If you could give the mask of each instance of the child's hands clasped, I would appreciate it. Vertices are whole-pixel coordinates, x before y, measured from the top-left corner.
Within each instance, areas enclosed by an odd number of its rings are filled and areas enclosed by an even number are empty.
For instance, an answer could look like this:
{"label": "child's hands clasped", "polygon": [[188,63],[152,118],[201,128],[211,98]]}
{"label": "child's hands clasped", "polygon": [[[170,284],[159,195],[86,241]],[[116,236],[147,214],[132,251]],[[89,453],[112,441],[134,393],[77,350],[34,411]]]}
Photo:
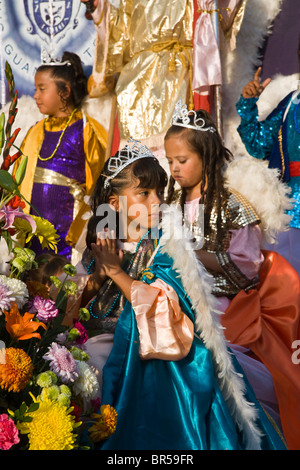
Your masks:
{"label": "child's hands clasped", "polygon": [[91,245],[95,260],[96,271],[97,270],[104,272],[106,276],[111,277],[121,272],[122,270],[121,266],[123,258],[123,254],[122,250],[118,250],[116,244],[116,240],[114,232],[106,230],[97,234],[97,239],[96,243]]}

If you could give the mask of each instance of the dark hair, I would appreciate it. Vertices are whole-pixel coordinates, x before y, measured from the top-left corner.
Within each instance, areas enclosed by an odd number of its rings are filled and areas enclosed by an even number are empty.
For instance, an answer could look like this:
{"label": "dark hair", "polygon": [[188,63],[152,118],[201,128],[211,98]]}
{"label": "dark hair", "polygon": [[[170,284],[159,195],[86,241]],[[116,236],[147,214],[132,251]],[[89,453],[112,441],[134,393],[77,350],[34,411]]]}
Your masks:
{"label": "dark hair", "polygon": [[[84,99],[88,95],[87,84],[87,78],[84,73],[83,67],[80,59],[78,55],[71,52],[65,51],[61,59],[61,63],[66,62],[64,65],[44,64],[38,67],[37,72],[49,71],[57,86],[58,92],[66,108],[70,105],[74,106],[76,108],[81,107]],[[70,96],[66,98],[66,87],[67,83],[71,89]]]}
{"label": "dark hair", "polygon": [[[111,173],[108,168],[109,160],[106,161],[100,176],[97,181],[94,191],[91,197],[91,209],[93,214],[88,223],[86,239],[87,248],[90,248],[90,245],[96,241],[96,229],[97,225],[105,216],[101,217],[96,215],[97,209],[101,204],[107,204],[111,195],[120,195],[124,189],[135,181],[139,182],[137,187],[146,189],[159,188],[166,188],[168,180],[167,174],[156,157],[147,157],[135,161],[123,169],[118,175],[111,179],[107,188],[103,187],[107,178]],[[117,223],[116,232],[117,239],[119,236],[119,227]],[[115,154],[116,157],[122,155],[122,150]]]}
{"label": "dark hair", "polygon": [[[216,128],[215,124],[209,113],[204,110],[198,110],[196,113],[196,119],[200,118],[205,120],[205,127],[209,126],[214,128],[215,132],[192,129],[174,125],[169,128],[165,136],[165,140],[174,136],[182,138],[193,152],[197,153],[202,162],[203,166],[202,177],[200,191],[201,197],[199,203],[204,205],[204,228],[205,236],[211,234],[210,219],[212,210],[215,204],[217,209],[217,225],[218,233],[217,242],[221,244],[223,236],[223,231],[221,215],[222,202],[228,197],[228,193],[224,186],[223,170],[226,163],[232,159],[232,154],[223,144],[222,139]],[[175,188],[175,180],[170,176],[167,199],[167,203],[171,203],[174,198]],[[185,200],[185,191],[183,187],[181,194],[181,206],[183,211]],[[190,123],[194,116],[190,114]]]}
{"label": "dark hair", "polygon": [[50,277],[59,275],[61,270],[65,265],[69,263],[68,259],[61,255],[52,253],[46,253],[39,255],[36,259],[37,265],[38,263],[38,268],[32,269],[27,273],[26,277],[26,281],[30,280],[39,282],[45,285],[50,285],[51,283]]}

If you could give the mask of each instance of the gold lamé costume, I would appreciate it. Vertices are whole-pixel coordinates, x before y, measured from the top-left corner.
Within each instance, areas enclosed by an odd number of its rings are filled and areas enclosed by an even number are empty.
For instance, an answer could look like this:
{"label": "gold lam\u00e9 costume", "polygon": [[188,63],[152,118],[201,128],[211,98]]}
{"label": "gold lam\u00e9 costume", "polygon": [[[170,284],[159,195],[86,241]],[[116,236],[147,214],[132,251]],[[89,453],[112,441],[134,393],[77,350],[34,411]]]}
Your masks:
{"label": "gold lam\u00e9 costume", "polygon": [[89,96],[98,96],[114,86],[116,81],[115,91],[117,98],[117,109],[119,121],[120,138],[126,140],[130,137],[141,140],[150,139],[154,136],[164,134],[170,124],[173,111],[179,98],[186,102],[191,101],[192,63],[193,10],[193,0],[163,0],[121,0],[119,9],[115,8],[108,1],[100,0],[98,9],[94,14],[94,21],[98,31],[94,69],[89,81]]}

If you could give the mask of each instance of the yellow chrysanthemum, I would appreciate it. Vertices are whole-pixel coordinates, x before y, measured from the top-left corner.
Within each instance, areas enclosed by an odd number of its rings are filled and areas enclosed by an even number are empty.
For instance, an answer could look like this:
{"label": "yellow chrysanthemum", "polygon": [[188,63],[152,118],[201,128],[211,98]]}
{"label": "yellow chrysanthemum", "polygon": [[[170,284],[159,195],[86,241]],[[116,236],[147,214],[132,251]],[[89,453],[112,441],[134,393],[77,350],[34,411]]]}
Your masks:
{"label": "yellow chrysanthemum", "polygon": [[25,236],[25,242],[28,243],[34,236],[38,237],[38,238],[43,249],[46,248],[51,249],[57,253],[57,244],[59,240],[59,237],[53,224],[52,224],[47,220],[37,216],[30,216],[33,218],[36,224],[36,231],[32,234],[32,228],[30,224],[24,219],[16,218],[14,222],[14,226],[18,233],[17,238],[22,238],[20,237]]}
{"label": "yellow chrysanthemum", "polygon": [[29,422],[23,422],[16,425],[22,434],[28,434],[29,446],[29,450],[71,450],[75,448],[76,436],[73,430],[82,423],[76,423],[74,416],[70,414],[73,408],[68,408],[57,401],[52,401],[44,396],[42,401],[40,397],[34,398],[33,396],[34,401],[39,404],[39,408],[35,411],[27,414],[33,419]]}
{"label": "yellow chrysanthemum", "polygon": [[117,412],[112,406],[108,405],[102,405],[100,408],[100,414],[93,414],[92,416],[95,420],[94,424],[90,427],[89,431],[91,438],[94,442],[98,442],[107,438],[115,432],[117,423]]}
{"label": "yellow chrysanthemum", "polygon": [[0,387],[9,391],[18,392],[24,389],[28,383],[32,376],[33,370],[32,360],[31,359],[26,352],[21,349],[13,348],[7,348],[5,351],[5,363],[0,365]]}

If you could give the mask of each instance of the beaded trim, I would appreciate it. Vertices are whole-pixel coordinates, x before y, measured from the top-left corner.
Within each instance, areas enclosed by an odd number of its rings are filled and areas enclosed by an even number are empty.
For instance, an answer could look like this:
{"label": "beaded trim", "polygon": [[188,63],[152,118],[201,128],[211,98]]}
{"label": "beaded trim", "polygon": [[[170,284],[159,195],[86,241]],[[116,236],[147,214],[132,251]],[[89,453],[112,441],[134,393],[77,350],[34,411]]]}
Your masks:
{"label": "beaded trim", "polygon": [[91,262],[89,264],[86,269],[87,269],[87,272],[89,275],[92,274],[92,270],[91,272],[92,267],[95,263],[95,259],[93,258]]}
{"label": "beaded trim", "polygon": [[[96,298],[90,303],[89,308],[90,315],[94,318],[104,318],[110,315],[114,308],[121,295],[121,291],[119,290],[117,295],[113,303],[109,309],[108,312],[102,315],[97,315],[93,312],[93,308],[96,300]],[[148,230],[143,236],[138,243],[133,257],[132,258],[128,267],[129,270],[132,265],[134,260],[134,258],[142,242],[145,238],[150,232],[150,230]],[[94,258],[90,263],[87,268],[88,273],[88,269],[92,266],[95,261]]]}
{"label": "beaded trim", "polygon": [[[41,157],[38,153],[38,159],[42,161],[47,161],[53,158],[57,151],[59,147],[64,134],[70,123],[74,115],[77,110],[77,108],[75,108],[72,112],[60,136],[57,144],[54,150],[50,156],[45,158]],[[47,122],[49,118],[46,118],[45,123]]]}
{"label": "beaded trim", "polygon": [[279,131],[278,135],[279,147],[281,159],[282,167],[282,173],[280,179],[281,180],[283,179],[285,171],[285,163],[283,150],[282,139],[282,127],[281,125]]}
{"label": "beaded trim", "polygon": [[110,315],[110,314],[113,310],[121,294],[121,291],[119,291],[113,303],[107,313],[102,315],[97,315],[93,313],[93,307],[96,300],[96,298],[92,301],[89,307],[89,311],[91,316],[94,318],[104,318]]}

